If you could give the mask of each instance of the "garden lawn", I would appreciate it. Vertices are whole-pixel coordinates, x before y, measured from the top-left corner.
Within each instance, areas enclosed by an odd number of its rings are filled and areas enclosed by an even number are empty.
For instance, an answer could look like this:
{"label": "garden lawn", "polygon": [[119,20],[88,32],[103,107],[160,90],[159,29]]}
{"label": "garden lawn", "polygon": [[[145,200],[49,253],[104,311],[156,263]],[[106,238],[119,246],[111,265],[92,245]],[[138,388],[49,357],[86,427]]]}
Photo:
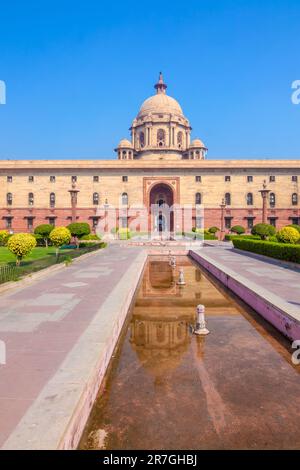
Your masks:
{"label": "garden lawn", "polygon": [[[35,247],[32,251],[28,256],[24,257],[22,261],[27,264],[31,261],[47,257],[55,257],[55,247],[51,247],[45,248],[47,247]],[[0,247],[0,265],[15,263],[16,259],[15,255],[9,251],[7,247]],[[63,249],[59,252],[65,254],[71,250],[66,249]]]}

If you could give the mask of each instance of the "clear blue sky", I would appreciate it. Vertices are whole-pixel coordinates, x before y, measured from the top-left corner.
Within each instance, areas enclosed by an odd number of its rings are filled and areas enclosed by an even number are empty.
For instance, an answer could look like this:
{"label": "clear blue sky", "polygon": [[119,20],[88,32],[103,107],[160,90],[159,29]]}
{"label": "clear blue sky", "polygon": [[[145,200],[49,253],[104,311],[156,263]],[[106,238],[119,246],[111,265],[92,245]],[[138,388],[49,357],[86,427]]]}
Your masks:
{"label": "clear blue sky", "polygon": [[143,2],[139,1],[39,1],[0,2],[0,79],[7,83],[7,105],[0,105],[0,158],[116,158],[113,149],[121,138],[129,136],[128,129],[143,100],[155,92],[153,86],[161,69],[168,85],[168,93],[179,101],[193,128],[193,137],[201,137],[209,148],[208,158],[300,158],[300,107],[291,103],[291,83],[300,78],[299,42],[300,38],[300,0],[205,0]]}

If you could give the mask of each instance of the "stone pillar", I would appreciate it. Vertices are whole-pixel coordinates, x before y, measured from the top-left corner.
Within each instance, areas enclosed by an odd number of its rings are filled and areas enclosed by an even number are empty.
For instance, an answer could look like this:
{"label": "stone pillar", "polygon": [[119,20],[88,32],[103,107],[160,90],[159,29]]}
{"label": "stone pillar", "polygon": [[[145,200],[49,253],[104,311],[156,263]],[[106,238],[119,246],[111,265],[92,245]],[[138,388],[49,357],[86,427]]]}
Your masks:
{"label": "stone pillar", "polygon": [[77,195],[79,191],[79,190],[76,189],[76,185],[74,182],[72,185],[72,189],[70,190],[69,191],[71,198],[71,223],[76,222],[77,214]]}
{"label": "stone pillar", "polygon": [[263,187],[263,189],[259,191],[261,193],[262,199],[262,223],[267,223],[267,201],[268,195],[270,191],[267,188],[266,180],[264,180]]}
{"label": "stone pillar", "polygon": [[220,240],[223,241],[225,232],[225,225],[224,214],[224,210],[226,206],[224,198],[223,197],[222,202],[220,205],[221,211],[221,228],[220,226],[221,231],[220,236]]}

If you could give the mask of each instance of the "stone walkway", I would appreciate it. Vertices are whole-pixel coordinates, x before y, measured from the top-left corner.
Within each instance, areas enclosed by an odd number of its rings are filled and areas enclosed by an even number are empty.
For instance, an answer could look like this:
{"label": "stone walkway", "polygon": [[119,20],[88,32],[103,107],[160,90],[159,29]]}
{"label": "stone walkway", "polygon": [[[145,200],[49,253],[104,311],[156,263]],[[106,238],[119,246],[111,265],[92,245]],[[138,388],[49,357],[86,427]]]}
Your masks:
{"label": "stone walkway", "polygon": [[[0,447],[2,446],[48,383],[60,369],[63,362],[90,324],[100,309],[142,251],[137,248],[122,248],[113,246],[54,273],[33,282],[28,286],[0,296],[0,340],[6,344],[6,365],[0,365]],[[129,277],[127,285],[134,284]]]}

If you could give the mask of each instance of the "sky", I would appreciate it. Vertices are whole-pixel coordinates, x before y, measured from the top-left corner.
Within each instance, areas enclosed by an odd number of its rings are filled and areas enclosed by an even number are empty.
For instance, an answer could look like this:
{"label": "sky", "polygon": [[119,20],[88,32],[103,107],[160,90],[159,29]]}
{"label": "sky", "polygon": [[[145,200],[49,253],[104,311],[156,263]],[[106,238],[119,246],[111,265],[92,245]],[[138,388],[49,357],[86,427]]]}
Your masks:
{"label": "sky", "polygon": [[192,126],[192,138],[201,138],[209,149],[207,158],[215,159],[276,158],[300,158],[300,106],[292,103],[292,83],[300,78],[299,41],[300,33],[300,0],[202,0],[150,2],[116,0],[109,2],[87,0],[83,2],[66,0],[5,2],[0,0],[0,79],[6,83],[6,105],[0,105],[0,159],[107,159],[116,158],[113,150],[121,139],[130,137],[129,128],[143,101],[155,92],[153,86],[161,70],[168,86],[167,93],[178,100]]}

